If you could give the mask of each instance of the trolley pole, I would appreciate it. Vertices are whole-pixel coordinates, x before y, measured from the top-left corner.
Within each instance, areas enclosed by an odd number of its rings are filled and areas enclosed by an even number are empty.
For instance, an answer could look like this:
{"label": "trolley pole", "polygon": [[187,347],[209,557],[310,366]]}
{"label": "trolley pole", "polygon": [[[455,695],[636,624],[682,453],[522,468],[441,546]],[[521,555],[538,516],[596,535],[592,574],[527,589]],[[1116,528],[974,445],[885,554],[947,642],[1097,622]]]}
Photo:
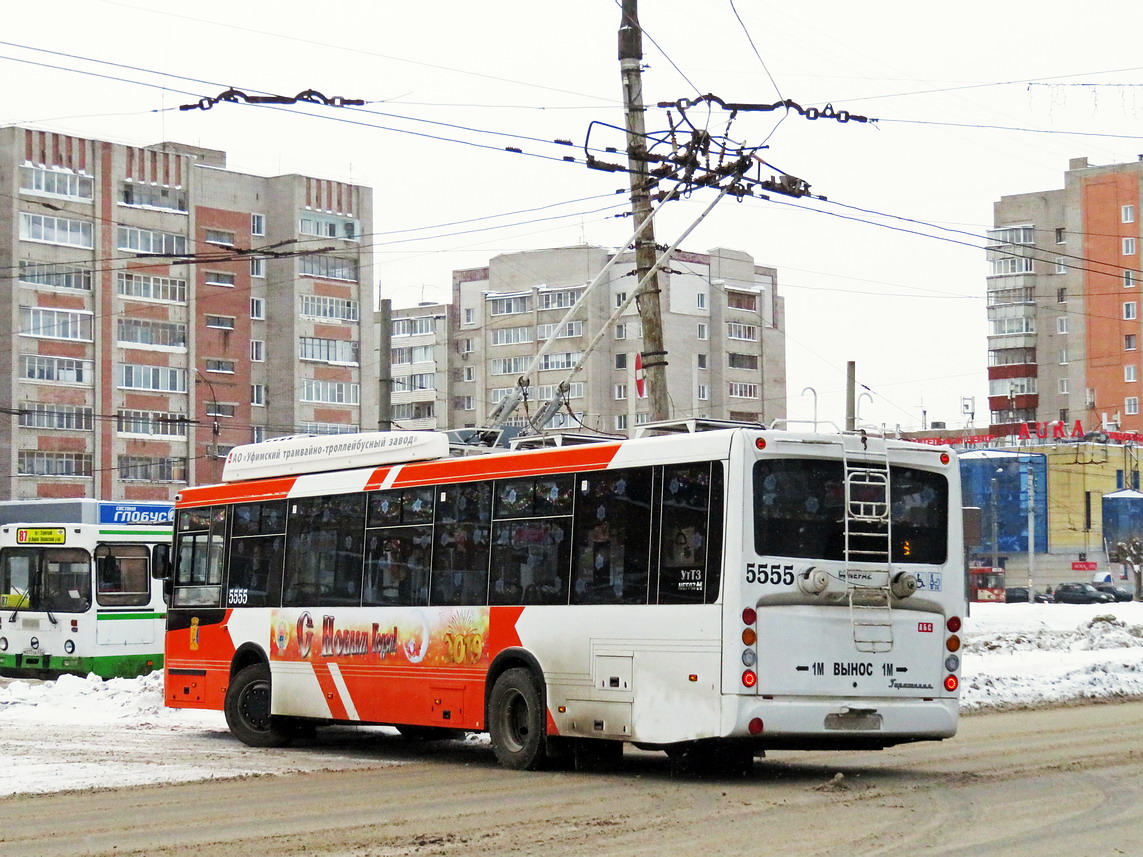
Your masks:
{"label": "trolley pole", "polygon": [[[622,18],[618,36],[618,49],[625,100],[628,157],[632,210],[635,223],[642,223],[651,213],[641,74],[642,42],[637,9],[637,0],[622,0]],[[635,239],[636,281],[641,281],[653,270],[655,275],[635,294],[643,331],[644,349],[642,359],[652,421],[663,421],[670,417],[666,381],[666,351],[664,347],[660,303],[660,272],[655,270],[656,252],[653,223]]]}

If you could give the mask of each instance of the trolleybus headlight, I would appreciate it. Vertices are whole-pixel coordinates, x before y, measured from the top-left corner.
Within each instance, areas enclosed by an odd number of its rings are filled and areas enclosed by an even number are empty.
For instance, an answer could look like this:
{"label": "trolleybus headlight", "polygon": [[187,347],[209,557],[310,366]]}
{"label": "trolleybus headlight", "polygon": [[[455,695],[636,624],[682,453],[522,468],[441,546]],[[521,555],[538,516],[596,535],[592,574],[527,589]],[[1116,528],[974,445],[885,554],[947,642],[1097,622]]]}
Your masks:
{"label": "trolleybus headlight", "polygon": [[948,637],[946,641],[946,647],[949,652],[954,652],[958,651],[961,645],[961,639],[955,634]]}
{"label": "trolleybus headlight", "polygon": [[754,666],[757,662],[757,653],[752,649],[747,649],[743,651],[741,659],[743,664],[748,667]]}
{"label": "trolleybus headlight", "polygon": [[957,690],[959,686],[959,679],[954,675],[948,675],[944,681],[944,688],[950,692]]}
{"label": "trolleybus headlight", "polygon": [[743,624],[750,626],[754,625],[757,620],[757,615],[755,609],[747,606],[742,612],[742,620]]}
{"label": "trolleybus headlight", "polygon": [[948,618],[946,625],[948,631],[952,633],[958,632],[962,626],[962,621],[960,617],[955,616]]}
{"label": "trolleybus headlight", "polygon": [[951,653],[946,659],[944,663],[946,671],[950,672],[954,672],[958,670],[960,665],[959,657]]}
{"label": "trolleybus headlight", "polygon": [[7,651],[8,647],[8,641],[6,637],[0,637],[0,651]]}
{"label": "trolleybus headlight", "polygon": [[73,640],[69,639],[64,641],[64,649],[67,654],[73,654],[75,651],[75,644]]}
{"label": "trolleybus headlight", "polygon": [[757,682],[757,674],[752,670],[748,669],[743,672],[741,680],[743,685],[748,688],[753,688]]}

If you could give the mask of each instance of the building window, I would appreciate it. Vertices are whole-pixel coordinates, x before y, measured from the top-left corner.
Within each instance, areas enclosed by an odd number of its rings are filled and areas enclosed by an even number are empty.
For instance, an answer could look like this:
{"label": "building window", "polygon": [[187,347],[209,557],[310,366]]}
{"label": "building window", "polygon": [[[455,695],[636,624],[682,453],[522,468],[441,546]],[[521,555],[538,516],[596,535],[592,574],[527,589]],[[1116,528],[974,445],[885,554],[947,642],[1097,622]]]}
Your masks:
{"label": "building window", "polygon": [[19,475],[42,476],[87,477],[92,476],[93,457],[90,453],[54,452],[35,450],[19,450],[17,465]]}
{"label": "building window", "polygon": [[[472,338],[462,338],[459,343],[459,349],[461,354],[469,354],[474,351],[473,340]],[[432,359],[431,356],[424,359]]]}
{"label": "building window", "polygon": [[117,342],[125,344],[177,348],[185,349],[187,344],[187,329],[185,324],[129,318],[118,318],[117,323]]}
{"label": "building window", "polygon": [[1123,273],[1123,284],[1125,288],[1131,288],[1136,286],[1138,281],[1138,274],[1136,271],[1129,269],[1125,269]]}
{"label": "building window", "polygon": [[529,358],[524,356],[504,358],[493,358],[490,362],[490,374],[495,375],[509,375],[514,374],[518,375],[524,372],[529,362]]}
{"label": "building window", "polygon": [[187,240],[185,236],[169,233],[124,226],[118,226],[117,231],[117,243],[118,249],[139,254],[173,256],[187,254]]}
{"label": "building window", "polygon": [[92,342],[92,322],[93,316],[91,312],[61,310],[38,307],[20,307],[20,335],[31,337]]}
{"label": "building window", "polygon": [[120,272],[117,275],[117,284],[118,294],[129,298],[170,303],[187,303],[186,280],[140,274]]}
{"label": "building window", "polygon": [[230,287],[234,287],[236,280],[236,275],[231,272],[225,272],[207,271],[205,274],[205,284],[210,285]]}
{"label": "building window", "polygon": [[1065,378],[1061,378],[1058,382],[1059,394],[1067,394],[1069,391],[1069,379]]}
{"label": "building window", "polygon": [[697,369],[704,370],[708,369],[708,355],[705,353],[700,353],[696,355],[697,365]]}
{"label": "building window", "polygon": [[628,426],[628,419],[626,414],[619,414],[614,417],[614,428],[619,431],[626,430]]}
{"label": "building window", "polygon": [[122,364],[119,368],[120,381],[119,386],[124,389],[131,389],[183,393],[187,392],[187,371],[182,369],[160,366],[132,364]]}
{"label": "building window", "polygon": [[627,292],[617,292],[614,296],[614,304],[615,308],[619,308],[626,302],[627,298]]}
{"label": "building window", "polygon": [[19,266],[19,280],[21,284],[36,286],[88,291],[92,291],[92,274],[90,270],[76,266],[60,264],[44,264],[25,261],[20,261]]}
{"label": "building window", "polygon": [[[526,326],[509,328],[493,329],[490,333],[490,345],[495,346],[529,343],[533,341],[533,336],[532,329]],[[467,350],[471,351],[471,347]]]}
{"label": "building window", "polygon": [[727,335],[729,339],[748,341],[758,341],[758,327],[754,325],[750,325],[737,323],[727,323]]}
{"label": "building window", "polygon": [[696,296],[696,305],[699,310],[706,309],[706,301],[707,295],[703,292],[698,292]]}
{"label": "building window", "polygon": [[1122,255],[1134,255],[1136,251],[1136,239],[1133,237],[1124,237],[1122,240]]}
{"label": "building window", "polygon": [[728,353],[728,367],[734,369],[758,370],[759,360],[758,355],[754,354]]}
{"label": "building window", "polygon": [[1135,205],[1123,205],[1121,208],[1121,222],[1125,224],[1134,223],[1135,221]]}
{"label": "building window", "polygon": [[465,308],[463,311],[464,324],[475,324],[475,310],[472,308]]}
{"label": "building window", "polygon": [[[399,347],[391,349],[391,364],[396,365],[417,363],[434,362],[434,346],[427,345],[425,346]],[[475,367],[464,367],[469,370]]]}
{"label": "building window", "polygon": [[1005,256],[1000,258],[990,260],[990,276],[1000,276],[1033,273],[1033,261],[1030,257],[1016,256]]}
{"label": "building window", "polygon": [[27,402],[20,405],[19,412],[19,426],[28,428],[88,431],[93,430],[93,407]]}
{"label": "building window", "polygon": [[727,290],[726,294],[727,302],[727,307],[752,311],[757,311],[757,294],[753,293]]}
{"label": "building window", "polygon": [[205,327],[217,329],[232,330],[235,328],[235,317],[215,315],[205,315]]}
{"label": "building window", "polygon": [[74,220],[24,212],[20,214],[20,238],[23,240],[93,249],[93,224],[89,221]]}
{"label": "building window", "polygon": [[627,338],[627,328],[625,324],[621,323],[615,326],[614,331],[614,338],[617,340],[623,340]]}
{"label": "building window", "polygon": [[698,384],[697,395],[698,400],[704,401],[709,400],[709,386],[705,384]]}
{"label": "building window", "polygon": [[[358,301],[313,295],[301,295],[301,315],[308,317],[322,319],[328,319],[345,322],[357,322],[359,318],[359,306]],[[394,323],[394,335],[396,335],[396,323]]]}
{"label": "building window", "polygon": [[706,323],[700,322],[697,325],[697,339],[701,341],[706,341],[708,338],[708,327]]}
{"label": "building window", "polygon": [[251,394],[250,403],[254,406],[265,406],[266,402],[266,385],[262,384],[251,384]]}
{"label": "building window", "polygon": [[250,231],[252,236],[264,236],[266,233],[266,228],[265,215],[258,213],[252,213]]}
{"label": "building window", "polygon": [[358,271],[356,259],[352,259],[320,254],[315,254],[300,257],[300,274],[304,275],[355,282],[358,282]]}
{"label": "building window", "polygon": [[215,372],[233,374],[235,370],[235,361],[231,360],[215,358],[207,358],[205,361],[205,369],[209,372]]}
{"label": "building window", "polygon": [[1137,381],[1137,366],[1128,364],[1124,366],[1124,381],[1128,383],[1133,383]]}
{"label": "building window", "polygon": [[431,334],[435,333],[435,319],[430,316],[393,319],[391,336],[420,335]]}
{"label": "building window", "polygon": [[205,229],[204,242],[213,244],[231,247],[234,246],[234,232],[212,229]]}
{"label": "building window", "polygon": [[1068,330],[1068,321],[1066,316],[1061,316],[1057,318],[1057,334],[1067,334]]}
{"label": "building window", "polygon": [[250,298],[250,316],[252,320],[265,320],[265,299],[261,298]]}
{"label": "building window", "polygon": [[1137,334],[1128,334],[1124,336],[1124,351],[1134,351],[1137,347]]}
{"label": "building window", "polygon": [[302,401],[305,402],[359,405],[360,388],[357,383],[310,380],[304,380],[302,384]]}
{"label": "building window", "polygon": [[118,459],[119,478],[124,481],[165,482],[186,482],[185,461],[180,458],[155,458],[139,456],[121,455]]}
{"label": "building window", "polygon": [[251,442],[256,443],[262,443],[266,438],[266,428],[263,426],[251,426]]}
{"label": "building window", "polygon": [[25,380],[85,386],[92,386],[94,382],[94,361],[68,358],[31,355],[23,355],[21,359],[21,378]]}
{"label": "building window", "polygon": [[572,321],[565,324],[557,333],[557,324],[541,324],[536,327],[536,336],[537,340],[543,341],[551,338],[553,334],[556,334],[556,338],[573,338],[582,336],[582,321]]}
{"label": "building window", "polygon": [[260,257],[252,257],[250,260],[250,276],[256,278],[265,278],[266,276],[265,259]]}
{"label": "building window", "polygon": [[627,384],[616,384],[614,387],[613,396],[615,400],[627,400]]}
{"label": "building window", "polygon": [[[300,337],[299,344],[299,359],[344,364],[356,363],[357,349],[357,342],[311,337]],[[260,340],[253,340],[259,343],[259,352],[263,344]]]}
{"label": "building window", "polygon": [[1124,411],[1126,415],[1137,415],[1139,412],[1139,397],[1127,397],[1124,402]]}
{"label": "building window", "polygon": [[733,398],[758,398],[758,385],[754,383],[731,382],[728,386],[728,395]]}
{"label": "building window", "polygon": [[1066,287],[1062,287],[1057,289],[1056,294],[1058,304],[1059,303],[1067,303],[1067,291]]}
{"label": "building window", "polygon": [[183,213],[188,212],[186,192],[176,188],[125,181],[121,187],[121,194],[120,203],[125,206],[156,208]]}
{"label": "building window", "polygon": [[542,371],[553,370],[565,370],[573,368],[579,361],[582,356],[582,352],[563,352],[561,353],[549,353],[541,358],[538,370]]}
{"label": "building window", "polygon": [[539,309],[543,310],[552,309],[568,309],[575,305],[584,292],[583,288],[565,290],[540,292],[538,296]]}
{"label": "building window", "polygon": [[93,199],[93,181],[91,177],[60,169],[25,165],[21,169],[20,190],[31,193],[88,202]]}
{"label": "building window", "polygon": [[1137,316],[1137,307],[1136,302],[1123,302],[1123,320],[1134,320]]}
{"label": "building window", "polygon": [[466,382],[475,382],[476,378],[476,374],[475,367],[471,366],[465,366],[463,369],[462,380]]}
{"label": "building window", "polygon": [[1055,230],[1055,244],[1061,244],[1065,243],[1065,229],[1061,227],[1057,227]]}
{"label": "building window", "polygon": [[1068,271],[1067,264],[1067,257],[1059,256],[1056,259],[1055,273],[1060,274],[1064,274]]}
{"label": "building window", "polygon": [[1066,348],[1059,350],[1059,365],[1066,365],[1069,363],[1068,350]]}
{"label": "building window", "polygon": [[519,297],[499,298],[492,298],[488,299],[489,312],[492,316],[515,314],[527,312],[530,310],[530,297],[526,296],[517,296]]}
{"label": "building window", "polygon": [[185,437],[188,422],[185,414],[170,412],[156,412],[137,410],[118,410],[117,415],[117,432],[125,434],[135,434],[147,436]]}
{"label": "building window", "polygon": [[229,418],[234,417],[237,411],[237,406],[232,403],[222,403],[212,400],[205,402],[205,412],[207,416],[224,417]]}
{"label": "building window", "polygon": [[458,397],[456,401],[457,409],[461,410],[470,411],[475,410],[475,398],[469,394],[464,396]]}
{"label": "building window", "polygon": [[614,368],[618,370],[625,370],[628,365],[628,357],[627,353],[616,353],[614,357]]}

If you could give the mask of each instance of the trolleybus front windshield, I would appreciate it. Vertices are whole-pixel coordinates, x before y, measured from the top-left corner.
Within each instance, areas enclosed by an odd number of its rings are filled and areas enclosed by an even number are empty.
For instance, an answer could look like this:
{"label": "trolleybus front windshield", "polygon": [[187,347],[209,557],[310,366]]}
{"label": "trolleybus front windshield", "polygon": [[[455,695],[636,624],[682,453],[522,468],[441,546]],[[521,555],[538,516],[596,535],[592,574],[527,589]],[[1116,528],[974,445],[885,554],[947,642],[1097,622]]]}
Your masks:
{"label": "trolleybus front windshield", "polygon": [[[836,560],[845,560],[845,490],[843,464],[838,461],[811,459],[763,459],[755,463],[753,475],[755,548],[758,554]],[[942,474],[894,465],[890,468],[889,491],[889,528],[891,535],[891,561],[895,563],[941,564],[947,560],[948,482]],[[877,524],[884,532],[885,523]]]}

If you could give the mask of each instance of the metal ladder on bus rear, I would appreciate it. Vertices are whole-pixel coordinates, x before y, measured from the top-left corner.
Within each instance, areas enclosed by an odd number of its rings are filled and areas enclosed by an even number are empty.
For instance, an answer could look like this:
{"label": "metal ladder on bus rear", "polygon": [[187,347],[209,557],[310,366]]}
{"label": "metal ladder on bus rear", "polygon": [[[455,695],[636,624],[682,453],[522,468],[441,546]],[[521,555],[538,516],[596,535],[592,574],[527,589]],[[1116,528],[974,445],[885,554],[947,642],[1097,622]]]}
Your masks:
{"label": "metal ladder on bus rear", "polygon": [[[891,602],[892,561],[890,476],[888,454],[883,438],[871,438],[862,430],[859,435],[847,435],[842,438],[844,484],[844,554],[848,598],[855,646],[858,651],[874,653],[887,652],[893,649]],[[884,567],[884,572],[872,572],[879,581],[862,584],[852,576],[851,566],[853,562],[872,563]],[[859,437],[863,455],[860,461],[852,459],[845,441]]]}

